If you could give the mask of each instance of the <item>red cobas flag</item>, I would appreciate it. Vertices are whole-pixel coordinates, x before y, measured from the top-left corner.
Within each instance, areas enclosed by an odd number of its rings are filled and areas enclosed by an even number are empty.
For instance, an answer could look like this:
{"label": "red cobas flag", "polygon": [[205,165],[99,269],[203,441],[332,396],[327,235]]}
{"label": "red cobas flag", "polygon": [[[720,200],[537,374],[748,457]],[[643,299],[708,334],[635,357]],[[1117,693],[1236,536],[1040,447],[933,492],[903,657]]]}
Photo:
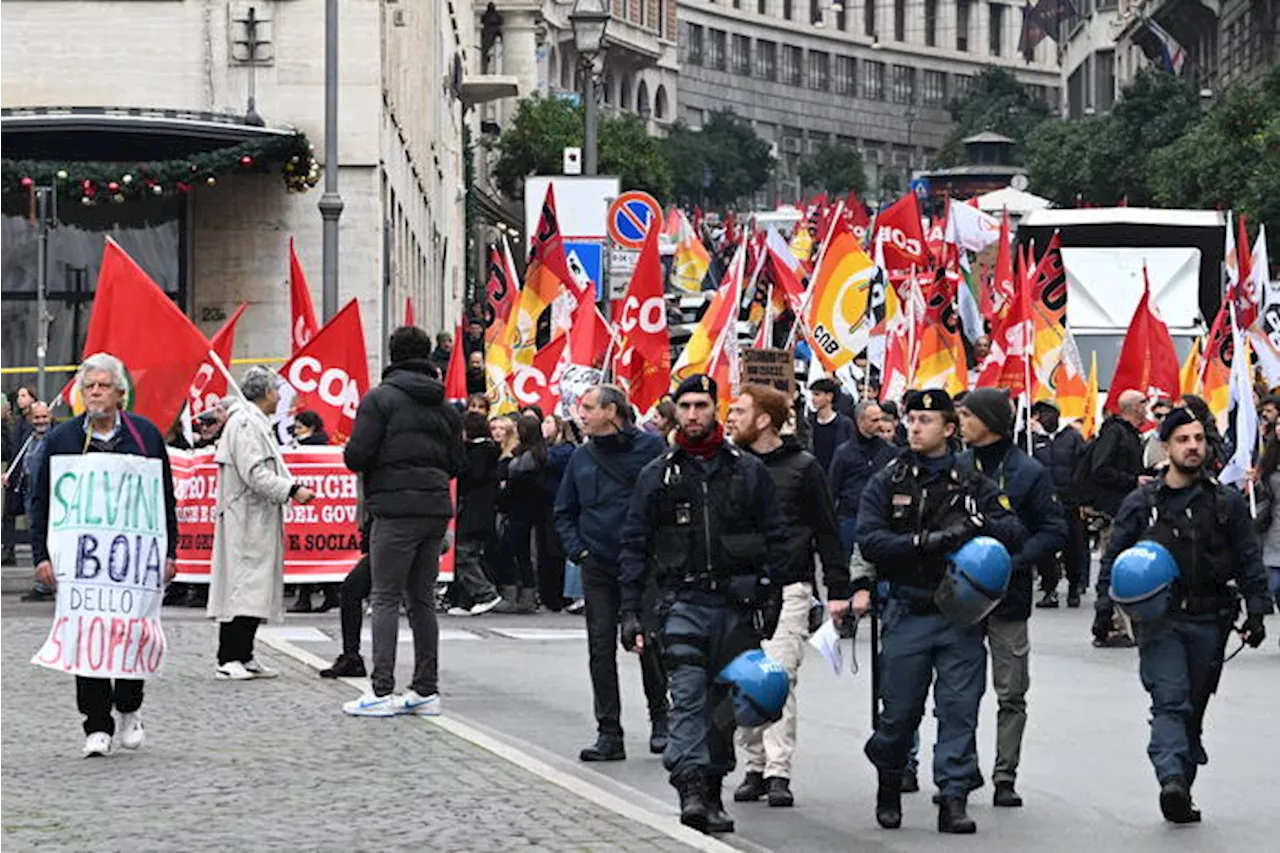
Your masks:
{"label": "red cobas flag", "polygon": [[1149,283],[1144,283],[1144,292],[1136,308],[1127,332],[1105,404],[1106,412],[1117,412],[1118,397],[1125,390],[1135,389],[1150,398],[1156,397],[1177,398],[1179,391],[1179,364],[1172,340],[1166,325],[1151,306]]}
{"label": "red cobas flag", "polygon": [[876,221],[877,238],[883,242],[885,261],[890,270],[908,271],[912,268],[919,270],[929,268],[929,257],[917,199],[914,193],[908,193],[881,212]]}
{"label": "red cobas flag", "polygon": [[646,413],[666,392],[670,383],[670,348],[661,262],[658,243],[658,228],[651,224],[624,300],[619,323],[625,342],[621,363],[626,367],[631,401],[641,413]]}
{"label": "red cobas flag", "polygon": [[[198,415],[218,402],[227,395],[227,381],[225,376],[212,360],[208,358],[198,369],[190,384],[188,405],[191,417]],[[247,303],[240,305],[235,312],[218,331],[210,341],[210,346],[225,366],[230,364],[234,348],[235,326],[247,307]]]}
{"label": "red cobas flag", "polygon": [[317,332],[318,327],[313,304],[306,278],[295,250],[293,238],[290,238],[289,246],[290,262],[291,332],[291,351],[294,355],[311,340]]}
{"label": "red cobas flag", "polygon": [[343,444],[349,436],[359,402],[369,386],[367,356],[358,303],[354,298],[330,320],[279,372],[295,391],[294,412],[310,410],[321,416],[332,443]]}
{"label": "red cobas flag", "polygon": [[129,373],[132,390],[132,410],[154,422],[162,432],[170,426],[183,406],[193,377],[210,351],[210,343],[177,306],[113,240],[107,238],[83,353],[85,357],[101,352],[111,353],[122,361]]}

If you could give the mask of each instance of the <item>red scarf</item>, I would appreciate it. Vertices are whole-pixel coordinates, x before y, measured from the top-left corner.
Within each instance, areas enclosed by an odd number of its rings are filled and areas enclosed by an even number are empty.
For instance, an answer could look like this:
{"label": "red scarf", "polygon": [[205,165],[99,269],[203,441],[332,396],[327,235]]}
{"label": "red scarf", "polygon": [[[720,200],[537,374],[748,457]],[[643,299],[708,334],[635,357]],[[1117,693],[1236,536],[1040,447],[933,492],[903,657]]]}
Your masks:
{"label": "red scarf", "polygon": [[685,452],[703,459],[709,459],[720,449],[724,442],[724,432],[720,423],[716,421],[713,431],[699,440],[689,439],[681,429],[676,431],[675,444]]}

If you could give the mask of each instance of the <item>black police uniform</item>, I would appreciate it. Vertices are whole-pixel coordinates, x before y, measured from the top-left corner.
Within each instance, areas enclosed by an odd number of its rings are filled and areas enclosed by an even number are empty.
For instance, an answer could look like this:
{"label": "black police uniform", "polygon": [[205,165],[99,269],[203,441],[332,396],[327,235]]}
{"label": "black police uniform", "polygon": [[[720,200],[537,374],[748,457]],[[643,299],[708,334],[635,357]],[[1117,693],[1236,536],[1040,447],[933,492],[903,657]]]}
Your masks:
{"label": "black police uniform", "polygon": [[[991,535],[1015,553],[1026,537],[1025,529],[995,484],[972,468],[959,464],[951,453],[929,459],[909,450],[871,479],[863,493],[858,513],[857,540],[862,556],[874,565],[882,590],[888,586],[881,617],[881,653],[878,665],[882,710],[877,728],[865,745],[865,753],[878,770],[877,820],[887,828],[896,828],[901,822],[900,790],[913,736],[923,715],[926,697],[936,674],[935,707],[939,733],[934,753],[934,779],[943,799],[938,821],[940,831],[973,832],[975,827],[963,812],[972,781],[979,776],[976,746],[977,713],[986,682],[986,654],[983,625],[958,626],[942,615],[932,598],[946,570],[946,555],[976,535]],[[942,391],[921,391],[907,397],[906,411],[952,411],[952,400]]]}
{"label": "black police uniform", "polygon": [[1172,612],[1163,621],[1135,625],[1142,684],[1152,698],[1148,754],[1162,788],[1162,807],[1166,804],[1165,791],[1185,791],[1183,806],[1165,814],[1177,823],[1199,820],[1199,813],[1190,806],[1190,788],[1207,757],[1202,740],[1202,725],[1208,701],[1221,677],[1225,645],[1243,596],[1255,645],[1263,640],[1262,616],[1272,611],[1260,548],[1245,501],[1239,493],[1203,475],[1189,487],[1174,489],[1160,479],[1135,489],[1124,500],[1115,519],[1110,545],[1102,558],[1097,587],[1095,637],[1110,630],[1113,604],[1109,596],[1112,565],[1119,554],[1142,539],[1165,544],[1178,563],[1180,576],[1173,589]]}
{"label": "black police uniform", "polygon": [[639,614],[647,578],[653,571],[661,594],[663,634],[661,641],[672,701],[664,763],[681,798],[683,822],[700,829],[727,831],[733,827],[720,802],[723,777],[734,768],[733,717],[727,685],[717,681],[717,675],[733,658],[771,636],[776,623],[787,558],[787,538],[769,472],[757,458],[724,442],[721,434],[710,452],[699,456],[677,447],[648,464],[639,476],[622,533],[619,573],[624,645],[639,631]]}

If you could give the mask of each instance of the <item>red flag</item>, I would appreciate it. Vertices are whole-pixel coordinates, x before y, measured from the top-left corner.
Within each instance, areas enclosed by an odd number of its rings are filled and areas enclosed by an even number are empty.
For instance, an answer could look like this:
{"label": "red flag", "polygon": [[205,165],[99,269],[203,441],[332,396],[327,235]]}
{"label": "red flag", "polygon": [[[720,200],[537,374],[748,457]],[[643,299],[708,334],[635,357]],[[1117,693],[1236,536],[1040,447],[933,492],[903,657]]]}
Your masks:
{"label": "red flag", "polygon": [[289,242],[290,266],[291,321],[291,354],[297,354],[317,333],[318,325],[310,292],[302,267],[296,253],[292,236]]}
{"label": "red flag", "polygon": [[626,294],[620,318],[620,328],[625,338],[624,364],[629,364],[629,393],[632,403],[644,414],[666,393],[670,380],[670,347],[658,236],[660,228],[650,225]]}
{"label": "red flag", "polygon": [[1245,215],[1241,214],[1236,217],[1237,231],[1236,250],[1236,271],[1235,280],[1229,287],[1229,296],[1236,306],[1237,325],[1241,329],[1248,329],[1256,321],[1259,311],[1259,307],[1256,295],[1253,291],[1252,272],[1252,261],[1245,220]]}
{"label": "red flag", "polygon": [[908,193],[880,213],[876,225],[877,239],[883,240],[885,260],[890,270],[925,269],[929,267],[929,257],[917,199],[914,193]]}
{"label": "red flag", "polygon": [[181,409],[193,377],[210,350],[210,343],[177,306],[124,251],[116,242],[107,237],[83,353],[84,357],[104,351],[120,359],[129,373],[131,410],[149,419],[163,432],[170,426]]}
{"label": "red flag", "polygon": [[301,349],[282,368],[280,373],[296,392],[294,411],[311,410],[320,415],[333,444],[343,444],[349,436],[360,400],[369,387],[367,354],[358,303],[354,298],[341,310]]}
{"label": "red flag", "polygon": [[462,344],[463,337],[463,324],[460,320],[457,326],[453,345],[447,367],[444,382],[446,399],[453,401],[464,401],[468,398],[466,379],[466,361],[465,348]]}
{"label": "red flag", "polygon": [[984,318],[994,326],[1012,304],[1016,293],[1013,264],[1009,217],[1006,210],[1002,219],[994,275],[981,306]]}
{"label": "red flag", "polygon": [[[190,385],[188,395],[188,406],[190,415],[194,417],[219,402],[227,393],[227,381],[225,375],[217,368],[211,358],[200,365]],[[247,303],[242,303],[210,341],[210,348],[216,353],[225,366],[230,364],[234,348],[235,326],[247,307]]]}
{"label": "red flag", "polygon": [[1137,306],[1125,337],[1104,408],[1111,413],[1117,411],[1118,396],[1125,390],[1137,390],[1149,398],[1154,397],[1177,398],[1180,386],[1178,358],[1166,325],[1150,304],[1150,285],[1146,280],[1144,267],[1144,292]]}
{"label": "red flag", "polygon": [[1035,378],[1031,373],[1028,360],[1032,357],[1034,345],[1034,321],[1031,302],[1031,282],[1025,274],[1018,278],[1012,297],[1003,307],[991,336],[991,350],[986,362],[980,365],[975,387],[1005,387],[1014,396],[1026,393],[1029,374],[1034,390]]}
{"label": "red flag", "polygon": [[850,230],[865,250],[868,243],[868,232],[871,226],[871,222],[865,205],[855,192],[850,190],[845,202],[845,214]]}
{"label": "red flag", "polygon": [[[407,326],[416,326],[414,310],[411,296],[406,296],[404,315],[404,324]],[[460,343],[461,339],[461,334],[454,340]]]}
{"label": "red flag", "polygon": [[521,409],[535,404],[545,413],[555,412],[560,400],[557,372],[568,336],[561,335],[537,351],[531,365],[519,365],[510,376],[510,387]]}
{"label": "red flag", "polygon": [[609,327],[593,301],[589,299],[581,299],[575,311],[572,328],[569,333],[570,345],[570,362],[578,365],[597,368],[601,367],[609,347],[611,331]]}

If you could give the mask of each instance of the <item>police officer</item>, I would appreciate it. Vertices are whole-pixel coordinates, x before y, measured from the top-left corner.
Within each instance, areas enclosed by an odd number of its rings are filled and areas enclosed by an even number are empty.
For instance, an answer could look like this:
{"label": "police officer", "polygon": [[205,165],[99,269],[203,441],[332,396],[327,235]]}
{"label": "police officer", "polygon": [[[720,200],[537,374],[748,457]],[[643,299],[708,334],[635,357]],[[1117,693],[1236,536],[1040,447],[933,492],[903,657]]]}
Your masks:
{"label": "police officer", "polygon": [[879,723],[863,750],[878,770],[876,818],[881,827],[895,829],[902,825],[901,784],[913,737],[923,715],[926,696],[936,673],[935,710],[939,738],[934,751],[934,780],[940,792],[938,831],[948,833],[973,833],[977,827],[966,811],[968,792],[979,773],[976,749],[977,710],[985,688],[986,660],[982,624],[960,624],[945,617],[934,599],[947,566],[947,555],[980,534],[997,538],[1012,554],[1023,543],[1026,530],[994,483],[971,468],[958,463],[948,446],[958,423],[952,399],[943,391],[927,390],[910,393],[905,401],[909,450],[873,477],[864,491],[858,513],[857,540],[862,555],[875,566],[877,578],[889,585],[883,608],[879,667],[882,708]]}
{"label": "police officer", "polygon": [[1119,556],[1141,539],[1160,544],[1174,557],[1179,576],[1172,584],[1168,615],[1154,621],[1135,621],[1142,683],[1151,696],[1151,728],[1148,754],[1161,787],[1159,801],[1164,818],[1175,823],[1199,822],[1201,813],[1192,805],[1191,790],[1199,765],[1208,763],[1201,736],[1206,705],[1220,678],[1225,644],[1240,604],[1229,584],[1232,580],[1246,604],[1247,616],[1240,633],[1245,642],[1256,649],[1265,639],[1263,615],[1272,612],[1258,541],[1241,494],[1216,483],[1204,468],[1208,454],[1205,427],[1185,408],[1174,408],[1161,424],[1159,434],[1170,463],[1163,476],[1132,491],[1124,500],[1116,516],[1110,543],[1102,558],[1098,582],[1094,635],[1104,638],[1111,629],[1113,601],[1111,597],[1112,569]]}
{"label": "police officer", "polygon": [[734,719],[727,686],[716,677],[737,655],[772,637],[779,616],[788,545],[769,472],[758,458],[727,443],[716,417],[716,382],[701,373],[683,380],[674,395],[678,421],[674,448],[648,464],[640,473],[622,532],[620,560],[620,639],[625,649],[642,653],[647,641],[639,618],[646,581],[652,567],[661,596],[662,647],[672,702],[664,764],[680,797],[681,823],[704,832],[731,832],[735,824],[722,807],[722,779],[734,768]]}
{"label": "police officer", "polygon": [[1067,542],[1067,524],[1048,469],[1012,443],[1013,411],[1006,388],[979,388],[969,393],[958,407],[961,434],[970,449],[961,454],[960,463],[970,465],[994,481],[1010,502],[1027,531],[1027,538],[1012,560],[1013,573],[1008,592],[987,620],[986,629],[993,683],[998,703],[993,805],[1000,807],[1020,807],[1023,801],[1014,788],[1027,716],[1026,696],[1030,680],[1028,621],[1031,615],[1034,567],[1048,563]]}

